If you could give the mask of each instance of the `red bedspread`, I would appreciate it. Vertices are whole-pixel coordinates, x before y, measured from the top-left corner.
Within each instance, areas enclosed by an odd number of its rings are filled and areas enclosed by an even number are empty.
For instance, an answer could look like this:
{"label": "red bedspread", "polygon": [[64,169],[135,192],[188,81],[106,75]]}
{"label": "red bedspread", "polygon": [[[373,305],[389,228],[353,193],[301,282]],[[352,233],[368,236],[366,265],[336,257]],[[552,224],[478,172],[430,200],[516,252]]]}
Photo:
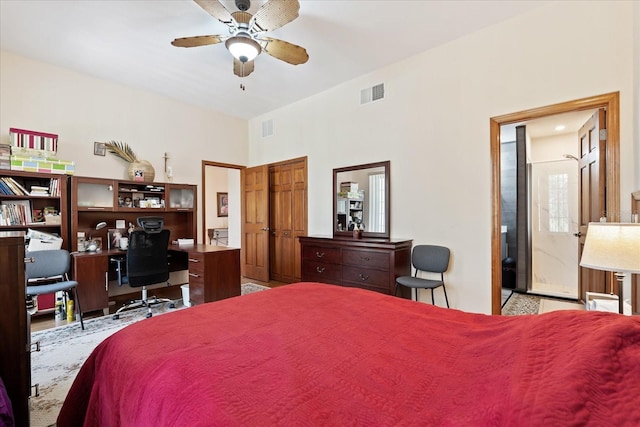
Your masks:
{"label": "red bedspread", "polygon": [[203,305],[141,321],[114,334],[97,347],[79,372],[58,418],[58,427],[78,425],[92,426],[327,425],[351,425],[544,426],[636,426],[640,425],[640,319],[610,313],[562,311],[541,315],[506,317],[463,313],[361,290],[327,285],[301,283]]}

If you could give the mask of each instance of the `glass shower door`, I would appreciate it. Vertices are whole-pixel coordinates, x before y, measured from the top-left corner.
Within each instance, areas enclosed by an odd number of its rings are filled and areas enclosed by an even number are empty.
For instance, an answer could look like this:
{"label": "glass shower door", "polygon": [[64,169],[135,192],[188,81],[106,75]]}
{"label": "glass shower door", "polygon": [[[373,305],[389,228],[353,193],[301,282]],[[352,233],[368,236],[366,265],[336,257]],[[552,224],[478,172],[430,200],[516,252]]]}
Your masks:
{"label": "glass shower door", "polygon": [[578,163],[573,160],[559,160],[531,164],[531,258],[531,292],[573,298],[578,298],[578,239],[575,234],[578,230]]}

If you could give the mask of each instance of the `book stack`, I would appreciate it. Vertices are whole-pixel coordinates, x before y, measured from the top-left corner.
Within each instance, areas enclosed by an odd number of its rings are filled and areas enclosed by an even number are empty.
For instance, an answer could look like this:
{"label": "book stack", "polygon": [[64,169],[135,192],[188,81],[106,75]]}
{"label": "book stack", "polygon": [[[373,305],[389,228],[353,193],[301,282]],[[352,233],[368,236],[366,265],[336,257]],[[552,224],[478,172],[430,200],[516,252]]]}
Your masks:
{"label": "book stack", "polygon": [[48,191],[51,196],[54,197],[60,197],[60,193],[59,180],[57,179],[51,179]]}
{"label": "book stack", "polygon": [[11,152],[10,145],[6,144],[0,144],[0,169],[10,169],[11,165],[10,164],[10,158]]}
{"label": "book stack", "polygon": [[40,186],[34,185],[32,185],[31,188],[30,195],[33,196],[49,196],[49,187]]}
{"label": "book stack", "polygon": [[0,177],[0,193],[6,195],[17,195],[22,196],[29,195],[29,191],[11,177]]}
{"label": "book stack", "polygon": [[27,200],[13,200],[9,202],[3,202],[0,206],[0,225],[12,226],[17,225],[28,225],[33,223],[30,202]]}

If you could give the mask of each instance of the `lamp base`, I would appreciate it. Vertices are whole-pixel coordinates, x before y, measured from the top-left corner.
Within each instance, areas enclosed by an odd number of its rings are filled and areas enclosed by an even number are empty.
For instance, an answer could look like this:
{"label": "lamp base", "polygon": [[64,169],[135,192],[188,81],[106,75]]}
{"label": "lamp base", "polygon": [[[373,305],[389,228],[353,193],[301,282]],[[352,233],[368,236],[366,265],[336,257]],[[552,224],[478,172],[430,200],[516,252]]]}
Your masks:
{"label": "lamp base", "polygon": [[616,277],[618,283],[618,287],[617,291],[619,307],[619,313],[624,315],[623,287],[623,285],[625,274],[626,273],[619,272],[613,273]]}

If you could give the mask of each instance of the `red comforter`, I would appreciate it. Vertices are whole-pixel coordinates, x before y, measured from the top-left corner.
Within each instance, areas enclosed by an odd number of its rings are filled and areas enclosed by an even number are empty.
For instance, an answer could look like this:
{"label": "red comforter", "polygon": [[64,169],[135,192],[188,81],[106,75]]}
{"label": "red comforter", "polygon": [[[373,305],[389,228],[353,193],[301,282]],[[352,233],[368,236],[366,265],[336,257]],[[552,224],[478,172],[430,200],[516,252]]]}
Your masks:
{"label": "red comforter", "polygon": [[78,425],[95,426],[364,425],[531,426],[636,426],[640,425],[640,319],[610,313],[570,311],[515,317],[490,316],[445,309],[362,290],[327,285],[303,283],[202,305],[138,322],[112,335],[96,348],[80,370],[58,418],[58,427]]}

